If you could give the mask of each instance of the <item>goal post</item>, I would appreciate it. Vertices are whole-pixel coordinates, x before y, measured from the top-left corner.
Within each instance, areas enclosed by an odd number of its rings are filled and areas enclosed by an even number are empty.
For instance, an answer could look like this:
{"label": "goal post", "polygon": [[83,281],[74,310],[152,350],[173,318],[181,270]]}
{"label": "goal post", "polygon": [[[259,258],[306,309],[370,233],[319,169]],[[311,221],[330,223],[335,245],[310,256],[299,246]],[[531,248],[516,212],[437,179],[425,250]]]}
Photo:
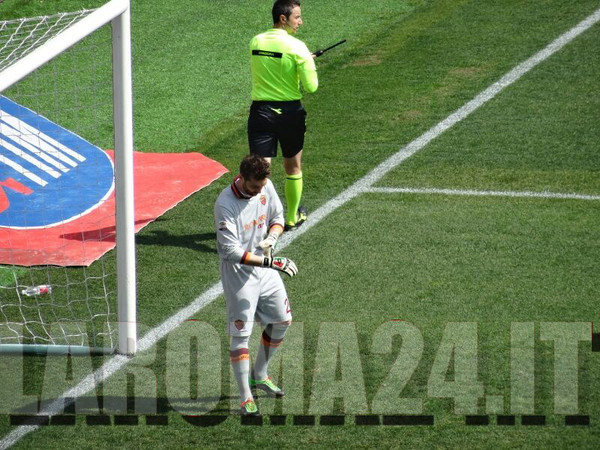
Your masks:
{"label": "goal post", "polygon": [[[88,345],[74,344],[65,339],[56,344],[52,337],[42,338],[39,344],[35,336],[30,343],[24,338],[17,342],[5,343],[0,334],[0,352],[25,351],[35,353],[78,353],[92,352],[106,353],[116,349],[121,354],[134,354],[137,348],[136,286],[133,180],[133,119],[131,53],[130,0],[111,0],[99,8],[62,16],[56,19],[56,25],[49,26],[37,36],[35,30],[42,27],[36,25],[36,19],[41,25],[53,16],[22,19],[23,23],[30,19],[29,27],[20,41],[0,48],[0,95],[4,95],[25,79],[97,31],[109,25],[112,51],[112,120],[114,151],[114,191],[116,208],[116,317],[118,338],[114,344],[110,335],[105,341],[111,342],[112,350],[105,346],[98,348],[91,341]],[[79,309],[89,310],[91,318],[102,317],[109,321],[114,313],[111,303],[106,299],[106,312],[97,315],[92,309],[90,301]],[[85,280],[92,279],[101,287],[97,288],[107,296],[111,289],[106,287],[108,276],[88,276],[86,271]],[[1,310],[0,322],[9,320],[11,331],[18,327],[18,323]],[[47,326],[39,313],[34,326],[20,324],[27,329]],[[0,21],[0,43],[5,40],[2,35],[11,21]],[[73,290],[66,284],[70,278],[69,269],[65,269],[65,291],[69,296]],[[15,276],[14,289],[22,287]],[[10,304],[11,311],[22,307]],[[21,315],[25,321],[25,314],[21,310],[15,315]],[[89,288],[85,286],[79,289],[88,293]],[[54,307],[61,309],[67,308],[62,304]],[[0,169],[2,169],[2,154],[0,154]],[[60,330],[63,337],[70,334]],[[4,306],[0,297],[0,309]],[[95,263],[101,265],[104,272],[104,263]],[[58,317],[54,312],[49,317]],[[10,144],[13,149],[18,146]],[[74,114],[83,108],[79,107]],[[44,304],[44,308],[52,308]]]}
{"label": "goal post", "polygon": [[129,0],[126,0],[126,7],[122,13],[114,18],[112,23],[113,57],[114,118],[115,138],[115,151],[116,209],[117,269],[118,273],[117,280],[118,317],[125,320],[119,320],[119,353],[132,354],[136,352],[137,343],[136,336],[136,296],[134,206],[133,189],[133,124],[130,19]]}

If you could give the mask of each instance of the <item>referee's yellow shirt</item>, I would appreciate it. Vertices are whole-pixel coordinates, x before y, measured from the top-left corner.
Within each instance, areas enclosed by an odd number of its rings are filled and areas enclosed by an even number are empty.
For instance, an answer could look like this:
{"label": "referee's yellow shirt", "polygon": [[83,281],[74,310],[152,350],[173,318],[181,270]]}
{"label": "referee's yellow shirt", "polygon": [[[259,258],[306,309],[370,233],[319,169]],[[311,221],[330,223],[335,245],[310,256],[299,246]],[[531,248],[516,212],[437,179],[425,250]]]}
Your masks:
{"label": "referee's yellow shirt", "polygon": [[314,60],[309,50],[303,42],[287,33],[284,29],[274,28],[254,37],[250,42],[252,81],[252,100],[285,101],[300,100],[302,96],[300,85],[309,93],[315,92],[318,87],[318,79]]}

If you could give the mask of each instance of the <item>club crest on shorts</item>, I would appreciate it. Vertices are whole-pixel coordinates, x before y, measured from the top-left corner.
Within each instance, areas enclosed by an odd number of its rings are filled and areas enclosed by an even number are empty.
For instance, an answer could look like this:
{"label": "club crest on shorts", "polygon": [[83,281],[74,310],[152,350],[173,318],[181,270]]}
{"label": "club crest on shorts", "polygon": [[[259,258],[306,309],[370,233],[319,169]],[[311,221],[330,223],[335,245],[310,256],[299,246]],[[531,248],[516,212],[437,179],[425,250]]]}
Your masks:
{"label": "club crest on shorts", "polygon": [[114,170],[112,160],[105,152],[74,133],[54,123],[33,111],[18,104],[4,96],[0,96],[0,227],[23,229],[48,227],[72,221],[94,210],[108,198],[114,189]]}
{"label": "club crest on shorts", "polygon": [[266,205],[266,195],[262,194],[261,194],[260,198],[260,202],[262,205]]}

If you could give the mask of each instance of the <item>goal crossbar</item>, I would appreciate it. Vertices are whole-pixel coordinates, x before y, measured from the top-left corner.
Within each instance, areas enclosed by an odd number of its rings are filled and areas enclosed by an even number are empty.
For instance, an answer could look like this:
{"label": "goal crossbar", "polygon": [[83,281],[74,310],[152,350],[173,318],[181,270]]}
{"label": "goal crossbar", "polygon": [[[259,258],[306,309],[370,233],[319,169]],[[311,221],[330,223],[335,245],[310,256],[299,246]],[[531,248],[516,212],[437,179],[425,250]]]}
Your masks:
{"label": "goal crossbar", "polygon": [[129,0],[111,0],[87,16],[78,21],[72,26],[66,29],[50,39],[27,55],[17,61],[9,67],[4,70],[0,79],[0,92],[2,92],[32,72],[48,62],[73,45],[122,14],[129,9]]}

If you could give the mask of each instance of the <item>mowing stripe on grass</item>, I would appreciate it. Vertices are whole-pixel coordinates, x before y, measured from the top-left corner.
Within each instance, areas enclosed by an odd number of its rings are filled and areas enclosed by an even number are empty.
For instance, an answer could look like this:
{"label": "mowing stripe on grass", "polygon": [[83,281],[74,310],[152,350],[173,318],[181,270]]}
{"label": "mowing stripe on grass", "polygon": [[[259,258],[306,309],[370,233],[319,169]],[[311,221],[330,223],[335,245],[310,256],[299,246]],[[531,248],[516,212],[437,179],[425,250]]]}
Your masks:
{"label": "mowing stripe on grass", "polygon": [[380,187],[370,187],[363,192],[376,193],[397,193],[420,194],[436,194],[447,195],[470,196],[488,196],[503,197],[526,198],[559,199],[592,200],[600,200],[600,195],[594,195],[544,192],[535,192],[525,191],[521,192],[509,191],[491,191],[469,190],[444,189],[426,188],[402,188]]}
{"label": "mowing stripe on grass", "polygon": [[[338,208],[370,188],[387,173],[424,147],[430,142],[451,127],[465,118],[538,64],[549,57],[600,20],[600,8],[577,25],[559,37],[545,48],[524,62],[518,65],[499,80],[486,89],[469,102],[380,164],[374,169],[343,192],[312,213],[306,223],[293,233],[285,233],[280,241],[279,249],[284,248]],[[146,334],[139,342],[139,350],[143,351],[154,345],[161,339],[222,294],[221,282],[218,282],[183,309]],[[63,394],[63,396],[41,411],[39,415],[53,416],[60,413],[65,406],[64,398],[74,399],[90,391],[98,384],[104,381],[130,361],[127,357],[118,355],[109,360],[95,372],[89,375],[76,386]],[[0,449],[4,449],[16,444],[21,438],[40,427],[27,425],[17,428],[4,437],[0,443]]]}
{"label": "mowing stripe on grass", "polygon": [[493,98],[504,89],[512,84],[533,68],[561,49],[575,38],[595,24],[600,20],[600,8],[574,27],[560,36],[543,49],[525,61],[515,67],[501,78],[453,113],[393,155],[381,163],[374,169],[347,189],[311,214],[305,224],[292,234],[284,235],[279,245],[280,249],[288,244],[322,220],[332,212],[347,202],[369,189],[384,176],[408,158],[426,146],[427,144]]}

